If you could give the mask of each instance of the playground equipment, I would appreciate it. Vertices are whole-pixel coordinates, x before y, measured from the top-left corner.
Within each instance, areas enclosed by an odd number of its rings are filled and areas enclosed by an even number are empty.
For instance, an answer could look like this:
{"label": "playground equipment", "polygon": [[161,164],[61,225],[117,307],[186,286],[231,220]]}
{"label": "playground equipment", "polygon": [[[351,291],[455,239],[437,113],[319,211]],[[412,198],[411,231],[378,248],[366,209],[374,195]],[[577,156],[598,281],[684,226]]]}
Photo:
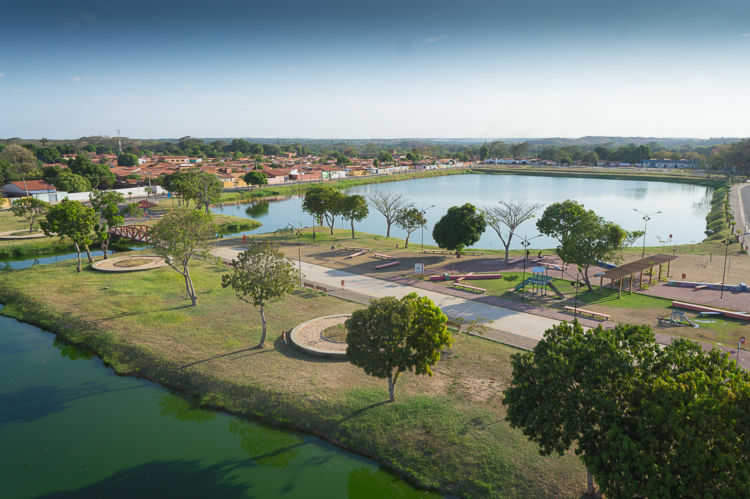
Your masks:
{"label": "playground equipment", "polygon": [[676,301],[673,301],[672,306],[699,312],[709,313],[714,312],[730,318],[747,321],[750,321],[750,313],[726,310],[705,306],[699,305]]}
{"label": "playground equipment", "polygon": [[685,313],[680,311],[681,310],[674,305],[671,315],[669,319],[660,317],[658,320],[660,326],[691,326],[695,328],[701,327],[696,323],[689,319]]}
{"label": "playground equipment", "polygon": [[557,298],[564,299],[564,296],[557,287],[552,284],[552,278],[547,273],[549,269],[543,266],[532,267],[532,275],[514,287],[514,291],[524,289],[528,286],[531,288],[529,292],[532,294],[537,294],[541,296],[546,296],[548,288],[557,295]]}

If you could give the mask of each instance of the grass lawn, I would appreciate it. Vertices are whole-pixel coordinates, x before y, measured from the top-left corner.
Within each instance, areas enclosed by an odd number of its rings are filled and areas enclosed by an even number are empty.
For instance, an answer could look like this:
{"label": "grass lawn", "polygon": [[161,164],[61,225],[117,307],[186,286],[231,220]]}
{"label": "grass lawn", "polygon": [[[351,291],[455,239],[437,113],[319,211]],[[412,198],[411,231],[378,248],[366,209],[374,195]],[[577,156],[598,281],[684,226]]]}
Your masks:
{"label": "grass lawn", "polygon": [[[68,241],[61,242],[58,237],[47,237],[47,238],[16,240],[6,240],[0,241],[0,260],[8,260],[28,258],[44,255],[52,255],[76,251],[73,244]],[[254,229],[260,226],[260,222],[248,218],[225,215],[214,215],[214,220],[219,226],[220,234],[230,234]],[[8,210],[2,210],[0,214],[0,233],[11,230],[28,231],[28,223],[23,219],[15,216]],[[111,245],[112,249],[125,249],[132,246],[129,241],[123,241],[118,244]],[[90,246],[93,251],[101,248],[96,242]],[[157,221],[153,220],[146,220],[145,224],[150,225]],[[33,228],[38,229],[38,221]]]}
{"label": "grass lawn", "polygon": [[190,308],[181,276],[169,268],[118,275],[87,270],[77,275],[73,262],[63,263],[5,272],[0,280],[0,299],[6,306],[2,312],[53,331],[74,342],[88,345],[118,372],[143,376],[197,397],[203,404],[286,424],[330,438],[360,452],[380,458],[426,485],[469,497],[540,497],[581,495],[586,477],[581,463],[572,453],[561,457],[540,457],[536,446],[506,424],[500,393],[508,384],[510,372],[509,356],[517,350],[479,338],[461,336],[438,364],[433,378],[404,374],[396,388],[397,403],[387,405],[387,382],[370,377],[348,363],[309,357],[279,339],[280,333],[311,317],[350,312],[362,306],[332,297],[299,291],[268,308],[269,348],[254,350],[261,333],[258,313],[219,284],[224,269],[211,262],[195,262],[192,272],[198,294],[198,305]]}

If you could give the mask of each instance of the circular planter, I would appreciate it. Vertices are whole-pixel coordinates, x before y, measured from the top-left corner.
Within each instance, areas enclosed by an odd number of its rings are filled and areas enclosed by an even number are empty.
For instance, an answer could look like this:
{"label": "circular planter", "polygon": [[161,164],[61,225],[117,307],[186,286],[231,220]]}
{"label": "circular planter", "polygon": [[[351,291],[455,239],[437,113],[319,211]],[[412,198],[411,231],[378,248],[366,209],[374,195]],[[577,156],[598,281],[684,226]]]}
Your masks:
{"label": "circular planter", "polygon": [[347,344],[343,342],[330,340],[322,336],[323,331],[332,326],[344,323],[352,314],[339,314],[315,318],[302,323],[293,328],[289,335],[290,341],[301,350],[312,355],[323,357],[342,359],[346,359],[346,352]]}
{"label": "circular planter", "polygon": [[[15,240],[34,239],[47,237],[44,232],[36,231],[29,233],[25,231],[21,230],[14,230],[12,231],[0,232],[0,240]],[[24,234],[12,235],[19,232],[25,232]]]}
{"label": "circular planter", "polygon": [[[136,256],[125,256],[107,259],[98,261],[92,264],[92,268],[97,271],[114,273],[131,272],[149,270],[162,267],[167,264],[160,256],[138,255]],[[138,261],[142,261],[140,264]]]}

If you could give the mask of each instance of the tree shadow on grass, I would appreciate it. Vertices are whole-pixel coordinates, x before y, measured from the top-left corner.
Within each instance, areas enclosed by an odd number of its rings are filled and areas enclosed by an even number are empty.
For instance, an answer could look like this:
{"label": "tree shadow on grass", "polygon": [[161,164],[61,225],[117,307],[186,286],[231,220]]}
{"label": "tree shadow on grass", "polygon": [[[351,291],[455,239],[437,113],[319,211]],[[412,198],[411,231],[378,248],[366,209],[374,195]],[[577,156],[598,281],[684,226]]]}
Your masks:
{"label": "tree shadow on grass", "polygon": [[188,303],[180,305],[156,309],[152,309],[139,311],[128,312],[112,316],[89,320],[85,319],[80,319],[84,322],[90,324],[95,324],[99,323],[118,319],[126,317],[142,315],[159,312],[162,312],[192,307],[192,305]]}
{"label": "tree shadow on grass", "polygon": [[289,338],[290,331],[287,331],[284,335],[286,341],[282,339],[281,334],[274,342],[274,347],[276,351],[288,358],[302,361],[320,363],[335,363],[348,362],[348,358],[339,358],[316,356],[302,351],[293,344]]}
{"label": "tree shadow on grass", "polygon": [[101,481],[70,491],[54,492],[41,497],[50,498],[106,498],[111,499],[156,496],[229,498],[252,497],[246,483],[240,483],[235,479],[230,477],[230,473],[244,463],[234,460],[226,460],[207,467],[198,460],[174,460],[172,461],[153,461],[118,471]]}
{"label": "tree shadow on grass", "polygon": [[235,357],[227,360],[236,360],[253,355],[272,352],[275,350],[273,349],[261,349],[257,346],[246,348],[216,355],[195,361],[183,365],[178,369],[185,369],[200,364],[220,359],[234,356]]}
{"label": "tree shadow on grass", "polygon": [[388,400],[382,400],[382,401],[371,404],[351,412],[346,416],[337,421],[339,424],[355,418],[371,409],[389,404],[391,402]]}

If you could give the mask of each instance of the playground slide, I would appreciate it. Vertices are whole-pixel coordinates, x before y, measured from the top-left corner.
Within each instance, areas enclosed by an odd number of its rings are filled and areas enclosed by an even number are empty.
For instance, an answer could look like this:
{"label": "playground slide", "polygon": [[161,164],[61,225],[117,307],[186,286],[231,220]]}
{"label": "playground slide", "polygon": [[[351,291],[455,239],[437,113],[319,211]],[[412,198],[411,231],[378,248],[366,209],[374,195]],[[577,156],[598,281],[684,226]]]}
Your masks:
{"label": "playground slide", "polygon": [[700,327],[700,326],[692,321],[687,317],[685,313],[678,313],[677,316],[678,314],[680,318],[685,321],[693,327],[696,328]]}
{"label": "playground slide", "polygon": [[561,291],[550,281],[551,282],[547,282],[547,286],[557,295],[559,299],[563,300],[566,298],[565,297]]}
{"label": "playground slide", "polygon": [[533,277],[528,277],[530,278],[526,278],[525,280],[518,284],[514,287],[514,291],[517,291],[523,287],[531,283]]}

